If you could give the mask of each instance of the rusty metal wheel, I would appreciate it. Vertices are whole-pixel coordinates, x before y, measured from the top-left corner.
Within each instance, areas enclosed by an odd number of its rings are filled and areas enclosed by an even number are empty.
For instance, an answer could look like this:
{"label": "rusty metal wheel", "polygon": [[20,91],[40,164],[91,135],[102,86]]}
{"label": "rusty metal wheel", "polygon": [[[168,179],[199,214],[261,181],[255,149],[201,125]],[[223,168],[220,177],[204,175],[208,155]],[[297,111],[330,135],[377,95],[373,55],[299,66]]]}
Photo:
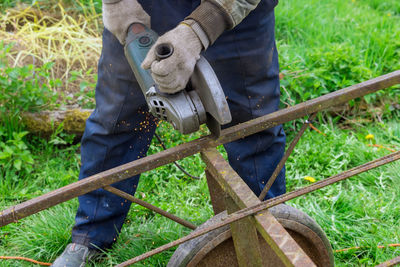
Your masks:
{"label": "rusty metal wheel", "polygon": [[[206,266],[215,267],[238,266],[230,230],[228,225],[213,231],[180,245],[171,258],[167,267],[183,267]],[[319,266],[334,266],[334,262],[332,250],[329,242],[324,232],[316,222],[309,216],[303,212],[284,204],[280,204],[270,209],[270,211],[315,263]],[[259,236],[260,247],[262,251],[262,256],[266,266],[278,267],[283,265],[277,257],[272,251],[261,236]],[[215,216],[200,226],[198,229],[211,225],[220,221],[227,216],[226,211]]]}

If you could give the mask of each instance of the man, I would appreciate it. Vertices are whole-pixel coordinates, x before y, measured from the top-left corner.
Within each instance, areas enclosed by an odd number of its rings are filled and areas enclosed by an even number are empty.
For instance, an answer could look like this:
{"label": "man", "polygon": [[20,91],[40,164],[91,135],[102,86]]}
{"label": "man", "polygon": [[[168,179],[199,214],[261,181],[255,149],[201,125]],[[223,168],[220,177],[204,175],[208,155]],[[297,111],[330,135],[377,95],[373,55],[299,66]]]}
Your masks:
{"label": "man", "polygon": [[[152,75],[162,92],[173,93],[183,89],[192,73],[195,63],[201,53],[207,58],[217,75],[226,95],[233,119],[230,126],[267,114],[278,109],[280,92],[279,87],[278,57],[275,44],[274,27],[275,20],[273,10],[278,0],[103,0],[103,17],[105,28],[103,35],[103,47],[98,69],[98,81],[96,89],[96,109],[87,121],[82,143],[82,166],[79,179],[84,178],[145,156],[156,127],[155,119],[147,113],[147,105],[122,50],[128,26],[135,21],[149,26],[161,36],[157,42],[167,42],[173,44],[174,52],[168,59],[157,61],[152,49],[142,64],[142,68],[151,69]],[[80,204],[76,217],[76,223],[72,231],[72,243],[68,245],[63,254],[54,262],[53,266],[84,266],[85,262],[99,249],[108,249],[116,239],[130,206],[119,197],[100,189],[78,198]],[[230,164],[254,192],[258,195],[283,155],[285,143],[285,136],[281,125],[225,145]],[[269,198],[285,193],[285,178],[283,169],[267,196]],[[139,180],[139,175],[113,185],[130,194],[134,194]],[[147,129],[141,129],[144,122]]]}

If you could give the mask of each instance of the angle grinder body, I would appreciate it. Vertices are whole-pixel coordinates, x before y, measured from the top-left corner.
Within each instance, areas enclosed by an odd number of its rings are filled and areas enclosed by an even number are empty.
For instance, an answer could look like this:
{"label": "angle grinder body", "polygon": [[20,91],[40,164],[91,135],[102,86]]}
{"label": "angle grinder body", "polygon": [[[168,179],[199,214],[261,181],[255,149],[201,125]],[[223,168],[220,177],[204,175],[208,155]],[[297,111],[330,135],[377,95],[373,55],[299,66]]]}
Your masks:
{"label": "angle grinder body", "polygon": [[[196,132],[202,124],[206,124],[212,134],[218,137],[221,131],[221,125],[228,124],[231,120],[231,114],[224,93],[215,73],[210,65],[205,58],[201,56],[197,62],[193,73],[185,89],[175,94],[169,94],[161,92],[151,76],[150,70],[144,70],[141,65],[151,47],[156,41],[158,37],[157,33],[148,28],[144,25],[139,23],[134,23],[129,28],[125,48],[125,55],[130,65],[142,91],[148,105],[149,110],[152,115],[162,120],[167,121],[177,130],[184,134]],[[162,60],[173,54],[173,48],[166,44],[161,44],[156,47],[157,59]]]}

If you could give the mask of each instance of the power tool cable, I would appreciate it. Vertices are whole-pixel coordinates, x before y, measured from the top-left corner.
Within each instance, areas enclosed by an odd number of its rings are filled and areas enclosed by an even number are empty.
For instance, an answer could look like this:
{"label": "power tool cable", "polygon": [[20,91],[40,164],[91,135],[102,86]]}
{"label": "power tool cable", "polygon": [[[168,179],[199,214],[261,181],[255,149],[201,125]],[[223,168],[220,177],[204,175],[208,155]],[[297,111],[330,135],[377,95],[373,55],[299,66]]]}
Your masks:
{"label": "power tool cable", "polygon": [[37,261],[29,258],[16,256],[0,256],[0,259],[9,260],[22,260],[27,261],[32,263],[37,264],[44,266],[51,266],[52,263],[49,263]]}
{"label": "power tool cable", "polygon": [[[198,180],[202,178],[200,177],[199,177],[192,175],[185,170],[180,164],[175,161],[176,162],[173,162],[176,167],[180,170],[186,175],[193,179],[194,179]],[[167,148],[159,135],[156,133],[155,135],[159,143],[160,143],[164,150],[168,149]]]}

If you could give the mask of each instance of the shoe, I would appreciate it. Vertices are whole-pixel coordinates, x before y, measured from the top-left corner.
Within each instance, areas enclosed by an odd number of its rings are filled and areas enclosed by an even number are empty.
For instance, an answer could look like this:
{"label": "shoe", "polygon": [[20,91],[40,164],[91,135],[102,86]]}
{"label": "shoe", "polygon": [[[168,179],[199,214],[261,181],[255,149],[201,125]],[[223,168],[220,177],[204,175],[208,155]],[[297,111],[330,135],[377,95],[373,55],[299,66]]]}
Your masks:
{"label": "shoe", "polygon": [[63,253],[55,260],[51,266],[56,267],[84,267],[87,262],[91,259],[100,254],[100,253],[83,245],[75,243],[71,243],[69,244],[68,244]]}

